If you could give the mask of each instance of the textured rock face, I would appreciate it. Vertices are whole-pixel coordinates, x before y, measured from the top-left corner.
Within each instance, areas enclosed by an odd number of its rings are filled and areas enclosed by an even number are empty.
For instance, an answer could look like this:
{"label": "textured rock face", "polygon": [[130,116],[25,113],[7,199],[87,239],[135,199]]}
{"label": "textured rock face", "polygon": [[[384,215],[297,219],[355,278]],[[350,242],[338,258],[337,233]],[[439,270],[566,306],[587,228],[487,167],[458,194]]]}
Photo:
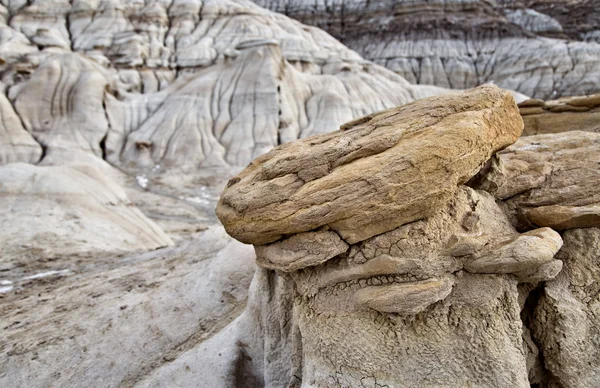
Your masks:
{"label": "textured rock face", "polygon": [[[594,2],[496,4],[476,2],[315,2],[317,9],[345,14],[326,28],[338,29],[358,51],[395,71],[366,60],[325,33],[241,0],[161,0],[133,1],[0,0],[0,317],[0,387],[91,386],[295,387],[366,386],[597,387],[598,351],[598,212],[596,143],[598,99],[596,95],[552,101],[528,100],[517,109],[509,94],[492,86],[387,110],[447,90],[437,86],[413,86],[407,81],[467,88],[488,80],[541,97],[597,91],[598,76]],[[257,162],[232,181],[224,197],[241,213],[225,215],[228,230],[238,238],[258,244],[253,248],[229,240],[212,212],[227,177],[258,156]],[[574,131],[568,134],[536,136],[501,151],[520,135],[522,113],[528,134]],[[258,267],[245,309],[255,256]],[[273,147],[304,138],[263,156]],[[347,121],[336,134],[313,137],[335,129]],[[561,8],[578,15],[568,21]]]}
{"label": "textured rock face", "polygon": [[565,245],[557,257],[564,262],[565,269],[557,278],[547,283],[540,291],[540,301],[534,313],[535,320],[533,335],[540,344],[546,360],[545,365],[551,376],[547,383],[549,387],[594,387],[600,385],[599,367],[600,345],[600,293],[600,229],[596,228],[567,230],[563,235]]}
{"label": "textured rock face", "polygon": [[9,91],[9,97],[13,102],[26,130],[33,135],[40,144],[49,149],[51,153],[60,152],[72,152],[72,149],[81,149],[102,157],[100,144],[108,129],[108,123],[102,106],[105,90],[108,84],[108,80],[103,68],[98,64],[79,55],[65,54],[53,56],[44,62],[28,80],[12,87]]}
{"label": "textured rock face", "polygon": [[570,1],[560,0],[538,2],[534,1],[501,1],[493,3],[477,0],[469,1],[447,0],[433,2],[423,1],[412,2],[351,0],[318,1],[298,0],[255,0],[258,4],[326,30],[343,43],[363,56],[396,72],[412,83],[429,84],[452,88],[470,88],[491,80],[502,87],[515,90],[530,96],[545,98],[594,93],[600,91],[598,76],[600,69],[600,21],[596,12],[598,4],[595,0]]}
{"label": "textured rock face", "polygon": [[14,259],[21,261],[23,256],[41,255],[54,258],[64,255],[149,250],[172,245],[171,239],[157,226],[132,205],[123,190],[100,172],[91,166],[72,167],[41,167],[19,163],[0,167],[1,218],[4,226],[0,239],[3,247],[3,262],[6,263]]}
{"label": "textured rock face", "polygon": [[[551,339],[537,347],[531,336],[538,340],[544,332],[544,320],[536,321],[543,329],[537,330],[528,320],[537,305],[530,309],[538,285],[556,278],[564,264],[555,258],[564,243],[559,233],[548,227],[528,226],[519,234],[496,185],[484,185],[497,177],[493,166],[513,149],[523,148],[519,143],[499,152],[520,133],[521,121],[511,97],[495,87],[489,86],[459,94],[431,98],[345,124],[339,132],[287,144],[256,160],[226,187],[217,211],[228,233],[254,243],[258,265],[267,268],[256,273],[252,300],[245,315],[227,330],[233,341],[245,343],[244,347],[229,347],[227,339],[218,338],[205,349],[186,356],[185,362],[203,363],[209,349],[224,346],[231,351],[226,360],[247,356],[247,362],[234,372],[224,363],[221,370],[227,381],[231,373],[245,373],[266,386],[300,385],[305,386],[379,386],[509,386],[526,387],[538,382],[536,372],[545,377],[556,357],[545,358],[544,347],[554,347]],[[355,174],[366,179],[376,176],[369,167],[369,159],[377,155],[377,164],[395,172],[396,150],[412,160],[396,173],[380,177],[379,182],[393,200],[383,206],[387,215],[370,218],[362,217],[386,199],[362,195],[354,201],[315,200],[316,204],[329,204],[328,211],[319,215],[324,222],[311,224],[310,217],[300,218],[307,223],[297,230],[287,229],[289,224],[267,221],[269,203],[292,207],[291,215],[303,212],[305,195],[294,197],[294,192],[314,184],[316,195],[324,195],[342,184],[321,185],[320,180],[340,173],[344,168],[322,163],[329,157],[336,162],[350,160]],[[343,208],[344,219],[353,219],[354,234],[337,228],[325,218]],[[392,216],[395,222],[388,222],[388,215],[411,201],[424,206],[415,208],[416,217],[406,221],[402,210]],[[435,188],[450,193],[433,204],[427,196],[434,184],[420,176],[438,176]],[[458,150],[452,164],[453,170],[445,163],[428,165],[418,154],[435,155],[436,162],[450,156],[454,147]],[[181,366],[176,365],[155,375],[165,384]],[[277,193],[279,188],[291,190],[289,195],[270,199],[266,193]],[[410,187],[413,196],[392,194],[396,189]],[[498,151],[497,155],[475,176],[486,159]],[[438,172],[461,179],[440,180]],[[512,176],[505,181],[515,185],[523,180]],[[477,190],[463,185],[466,181],[485,190]],[[553,139],[532,139],[544,145]],[[572,149],[579,149],[583,144],[574,142]],[[296,189],[293,181],[304,177]],[[269,360],[259,364],[249,359]]]}
{"label": "textured rock face", "polygon": [[[447,91],[434,86],[416,87],[389,70],[365,60],[321,30],[307,26],[243,0],[125,1],[1,0],[0,5],[0,197],[0,251],[0,315],[4,318],[0,340],[0,386],[134,386],[154,369],[197,346],[236,317],[243,308],[254,266],[252,248],[232,243],[221,233],[214,233],[214,207],[227,177],[255,158],[279,144],[333,130],[351,119]],[[329,240],[318,233],[306,249],[304,265],[328,260],[348,247],[341,239],[325,255],[317,248]],[[299,266],[293,260],[279,261],[280,254],[271,255],[273,266]],[[294,250],[293,244],[281,244],[274,252]],[[197,386],[208,375],[185,386]]]}
{"label": "textured rock face", "polygon": [[[0,165],[10,163],[20,162],[29,163],[34,163],[38,161],[42,154],[42,148],[25,129],[9,101],[4,94],[0,94],[0,115],[2,118],[0,125]],[[1,90],[4,84],[0,84]]]}
{"label": "textured rock face", "polygon": [[430,215],[441,207],[454,193],[458,184],[465,183],[493,153],[514,142],[521,133],[522,123],[512,96],[494,86],[486,86],[460,94],[451,94],[425,100],[363,118],[343,127],[340,131],[318,137],[312,137],[274,150],[258,159],[238,176],[232,179],[225,190],[217,208],[217,214],[229,233],[240,241],[256,244],[272,242],[284,235],[307,231],[326,226],[337,232],[346,242],[355,243],[407,223]]}
{"label": "textured rock face", "polygon": [[519,228],[528,229],[532,225],[553,227],[561,229],[596,226],[600,196],[598,189],[600,182],[600,171],[597,167],[600,162],[600,134],[576,131],[553,134],[530,136],[521,138],[512,146],[502,151],[492,160],[483,180],[479,183],[479,187],[489,191],[499,200],[503,200],[507,210]]}

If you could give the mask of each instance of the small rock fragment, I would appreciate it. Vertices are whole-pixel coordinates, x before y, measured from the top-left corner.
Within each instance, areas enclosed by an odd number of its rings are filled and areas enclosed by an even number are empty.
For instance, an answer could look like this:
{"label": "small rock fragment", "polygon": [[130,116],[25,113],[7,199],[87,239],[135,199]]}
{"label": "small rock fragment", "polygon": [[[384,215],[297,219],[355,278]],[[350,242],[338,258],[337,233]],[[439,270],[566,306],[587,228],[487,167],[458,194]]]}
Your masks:
{"label": "small rock fragment", "polygon": [[279,270],[286,272],[294,271],[303,268],[320,264],[338,255],[343,253],[348,249],[348,245],[341,239],[337,233],[330,231],[317,231],[297,234],[289,238],[271,244],[255,246],[257,264],[265,268]]}
{"label": "small rock fragment", "polygon": [[424,281],[398,284],[394,284],[372,287],[367,287],[357,291],[356,296],[357,302],[375,310],[388,313],[396,313],[406,315],[412,315],[417,314],[425,309],[432,304],[445,298],[451,293],[454,282],[448,278],[446,279],[432,279]]}
{"label": "small rock fragment", "polygon": [[562,245],[562,240],[559,234],[550,228],[541,228],[518,235],[499,243],[485,248],[485,250],[476,254],[474,260],[465,263],[465,269],[470,272],[475,273],[511,273],[529,270],[553,259],[554,255],[559,251]]}

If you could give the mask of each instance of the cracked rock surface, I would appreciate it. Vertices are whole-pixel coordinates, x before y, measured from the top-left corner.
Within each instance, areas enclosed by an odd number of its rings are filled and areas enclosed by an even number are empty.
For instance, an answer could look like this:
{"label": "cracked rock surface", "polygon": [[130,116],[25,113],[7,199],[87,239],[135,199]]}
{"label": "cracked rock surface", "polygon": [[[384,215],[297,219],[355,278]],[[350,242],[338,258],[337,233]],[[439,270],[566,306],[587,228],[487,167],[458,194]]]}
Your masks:
{"label": "cracked rock surface", "polygon": [[[254,268],[252,248],[230,240],[217,224],[214,208],[226,179],[255,158],[280,144],[337,129],[343,123],[368,114],[448,91],[441,87],[411,85],[402,77],[363,58],[320,29],[310,27],[244,0],[178,1],[0,0],[0,196],[3,206],[0,216],[0,313],[3,317],[0,338],[0,386],[133,386],[144,381],[153,371],[202,343],[237,317],[246,301],[247,290]],[[347,247],[342,241],[328,254],[316,253],[308,262],[324,261]]]}
{"label": "cracked rock surface", "polygon": [[553,227],[560,230],[572,228],[597,226],[598,206],[600,202],[600,193],[597,188],[600,181],[600,170],[597,166],[600,162],[600,134],[578,131],[522,137],[515,144],[500,152],[490,161],[490,165],[478,187],[491,192],[497,199],[502,200],[506,209],[520,229],[529,229],[532,225]]}

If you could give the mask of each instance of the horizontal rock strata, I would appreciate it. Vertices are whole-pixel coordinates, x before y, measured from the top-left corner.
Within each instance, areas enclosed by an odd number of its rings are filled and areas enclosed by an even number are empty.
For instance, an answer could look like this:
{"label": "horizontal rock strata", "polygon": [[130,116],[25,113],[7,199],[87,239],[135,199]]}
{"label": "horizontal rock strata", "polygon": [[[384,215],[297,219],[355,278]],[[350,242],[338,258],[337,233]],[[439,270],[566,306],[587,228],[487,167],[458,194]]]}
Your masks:
{"label": "horizontal rock strata", "polygon": [[518,105],[525,124],[524,131],[524,135],[531,135],[575,131],[600,132],[600,93],[595,95],[572,97],[549,101],[535,100],[527,100]]}
{"label": "horizontal rock strata", "polygon": [[497,154],[486,171],[482,180],[476,187],[488,190],[498,199],[504,202],[515,223],[520,228],[529,229],[532,225],[553,227],[560,229],[595,226],[600,198],[598,187],[600,183],[600,170],[597,165],[600,161],[600,134],[580,131],[522,137],[513,145]]}
{"label": "horizontal rock strata", "polygon": [[[6,86],[1,88],[20,122],[11,131],[11,140],[3,142],[0,161],[38,161],[43,155],[47,163],[60,164],[75,150],[100,157],[131,173],[149,172],[158,165],[165,169],[192,172],[201,167],[245,166],[253,159],[282,143],[331,130],[346,122],[367,114],[396,106],[444,91],[436,86],[416,87],[387,69],[365,60],[323,31],[300,23],[245,1],[226,0],[158,2],[122,4],[114,1],[95,3],[55,1],[8,2],[0,20],[0,81]],[[22,126],[39,145],[35,145],[25,134],[17,135]],[[0,102],[9,117],[12,108]]]}

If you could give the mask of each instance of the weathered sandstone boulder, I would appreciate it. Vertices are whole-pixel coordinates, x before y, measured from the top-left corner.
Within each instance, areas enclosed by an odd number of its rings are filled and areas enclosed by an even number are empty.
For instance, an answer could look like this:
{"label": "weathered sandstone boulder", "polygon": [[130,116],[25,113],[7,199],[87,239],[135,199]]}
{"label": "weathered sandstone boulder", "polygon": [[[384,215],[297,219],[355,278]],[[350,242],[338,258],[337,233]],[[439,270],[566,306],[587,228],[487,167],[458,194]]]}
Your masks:
{"label": "weathered sandstone boulder", "polygon": [[[399,75],[364,59],[324,32],[259,7],[246,0],[124,1],[0,0],[0,164],[27,162],[37,166],[8,165],[1,175],[2,210],[0,216],[0,314],[4,318],[0,340],[0,386],[132,386],[156,368],[198,344],[236,317],[244,304],[255,263],[249,257],[243,265],[224,265],[217,238],[205,230],[218,222],[213,210],[226,178],[259,155],[282,143],[328,131],[352,119],[446,91],[436,86],[414,87]],[[230,254],[238,263],[245,258],[236,251]],[[176,246],[153,251],[174,241]]]}
{"label": "weathered sandstone boulder", "polygon": [[259,245],[275,241],[286,235],[326,227],[338,233],[343,240],[352,244],[402,225],[431,215],[442,207],[455,193],[457,186],[469,180],[493,153],[513,143],[521,134],[522,122],[512,95],[493,86],[487,85],[464,93],[443,95],[368,116],[343,126],[339,131],[284,145],[258,158],[238,176],[230,180],[217,207],[217,213],[229,234],[241,241]]}

